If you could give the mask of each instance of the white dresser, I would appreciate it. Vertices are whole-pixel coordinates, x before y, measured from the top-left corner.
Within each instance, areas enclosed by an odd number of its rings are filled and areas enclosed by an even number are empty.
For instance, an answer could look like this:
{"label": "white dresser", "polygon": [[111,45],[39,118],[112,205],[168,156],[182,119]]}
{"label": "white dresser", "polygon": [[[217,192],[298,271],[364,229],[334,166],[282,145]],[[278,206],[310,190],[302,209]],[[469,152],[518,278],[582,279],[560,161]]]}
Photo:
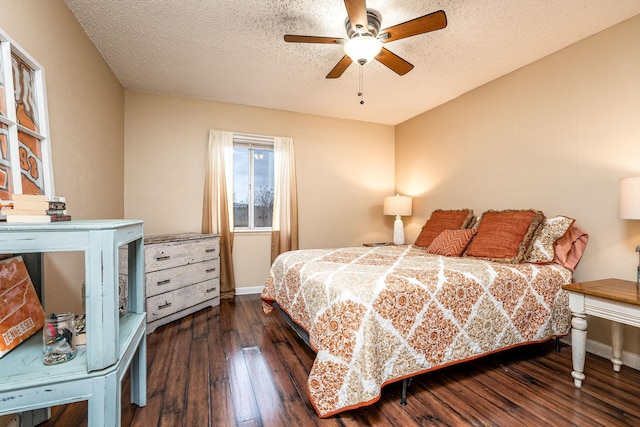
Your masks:
{"label": "white dresser", "polygon": [[[144,238],[146,295],[147,333],[152,333],[158,327],[210,306],[219,306],[220,298],[219,273],[220,269],[219,250],[219,236],[210,234],[187,233],[150,236]],[[126,271],[127,258],[123,254],[120,259],[121,265],[120,272]],[[127,275],[122,275],[121,279],[126,287]]]}

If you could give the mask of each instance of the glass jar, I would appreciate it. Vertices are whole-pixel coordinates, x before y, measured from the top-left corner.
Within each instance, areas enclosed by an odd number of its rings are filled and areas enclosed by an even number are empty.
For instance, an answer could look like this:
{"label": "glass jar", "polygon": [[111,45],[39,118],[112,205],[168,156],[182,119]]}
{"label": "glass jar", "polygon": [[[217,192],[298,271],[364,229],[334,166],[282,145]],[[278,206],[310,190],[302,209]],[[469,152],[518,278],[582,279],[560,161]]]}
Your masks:
{"label": "glass jar", "polygon": [[75,336],[75,321],[73,313],[62,313],[58,314],[51,314],[45,318],[43,330],[43,343],[44,365],[52,365],[65,362],[73,359],[76,355]]}

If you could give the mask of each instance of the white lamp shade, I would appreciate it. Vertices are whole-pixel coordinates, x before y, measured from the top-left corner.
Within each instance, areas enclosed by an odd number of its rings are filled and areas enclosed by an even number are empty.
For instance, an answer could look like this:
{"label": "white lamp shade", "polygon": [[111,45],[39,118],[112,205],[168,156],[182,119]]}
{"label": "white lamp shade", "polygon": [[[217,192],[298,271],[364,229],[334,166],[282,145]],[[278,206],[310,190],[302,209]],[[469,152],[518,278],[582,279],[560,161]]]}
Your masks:
{"label": "white lamp shade", "polygon": [[640,177],[635,177],[631,178],[625,178],[620,180],[619,185],[619,216],[623,219],[640,219]]}
{"label": "white lamp shade", "polygon": [[374,37],[366,35],[354,37],[347,41],[344,47],[345,54],[350,57],[353,61],[362,65],[371,61],[375,56],[379,54],[382,49],[382,43]]}
{"label": "white lamp shade", "polygon": [[383,209],[383,215],[391,215],[410,216],[412,213],[412,198],[407,196],[401,196],[398,195],[394,196],[388,196],[384,198]]}

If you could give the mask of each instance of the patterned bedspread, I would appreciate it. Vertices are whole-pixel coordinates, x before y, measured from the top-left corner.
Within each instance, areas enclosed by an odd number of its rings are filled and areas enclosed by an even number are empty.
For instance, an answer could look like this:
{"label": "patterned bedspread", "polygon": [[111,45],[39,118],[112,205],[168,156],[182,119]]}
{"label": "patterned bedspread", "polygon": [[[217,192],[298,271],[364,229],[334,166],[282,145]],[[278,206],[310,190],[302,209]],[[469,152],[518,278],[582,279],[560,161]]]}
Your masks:
{"label": "patterned bedspread", "polygon": [[310,399],[320,417],[327,417],[342,411],[371,404],[379,399],[382,386],[424,372],[518,345],[541,341],[568,333],[571,319],[567,293],[560,288],[572,280],[571,272],[560,265],[502,264],[468,258],[452,258],[427,254],[423,249],[411,246],[386,246],[382,247],[359,247],[323,250],[302,250],[283,253],[274,262],[262,295],[264,313],[273,311],[271,302],[276,301],[289,316],[309,334],[310,344],[317,353],[308,381]]}

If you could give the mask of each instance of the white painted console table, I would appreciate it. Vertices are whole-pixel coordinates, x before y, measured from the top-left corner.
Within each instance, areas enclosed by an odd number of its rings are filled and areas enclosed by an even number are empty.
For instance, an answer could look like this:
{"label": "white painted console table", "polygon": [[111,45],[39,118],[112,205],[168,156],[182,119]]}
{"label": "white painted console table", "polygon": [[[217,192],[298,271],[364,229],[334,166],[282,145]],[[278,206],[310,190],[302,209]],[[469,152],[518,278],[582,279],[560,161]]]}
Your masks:
{"label": "white painted console table", "polygon": [[603,279],[594,281],[564,285],[563,288],[569,292],[569,303],[572,314],[572,353],[573,369],[572,374],[575,386],[579,388],[585,378],[584,371],[587,329],[586,315],[590,315],[611,320],[612,348],[612,362],[614,371],[619,372],[622,366],[623,336],[623,324],[640,327],[640,291],[635,282],[618,279]]}
{"label": "white painted console table", "polygon": [[[131,401],[139,406],[146,405],[146,326],[144,276],[143,222],[138,220],[88,220],[41,224],[0,224],[0,254],[81,251],[85,252],[86,309],[87,351],[80,351],[72,361],[47,367],[43,362],[41,333],[37,333],[0,359],[0,415],[26,411],[84,400],[88,400],[88,421],[90,426],[119,426],[121,414],[121,381],[127,369],[131,365]],[[119,315],[118,298],[118,248],[124,245],[128,248],[128,312]]]}

